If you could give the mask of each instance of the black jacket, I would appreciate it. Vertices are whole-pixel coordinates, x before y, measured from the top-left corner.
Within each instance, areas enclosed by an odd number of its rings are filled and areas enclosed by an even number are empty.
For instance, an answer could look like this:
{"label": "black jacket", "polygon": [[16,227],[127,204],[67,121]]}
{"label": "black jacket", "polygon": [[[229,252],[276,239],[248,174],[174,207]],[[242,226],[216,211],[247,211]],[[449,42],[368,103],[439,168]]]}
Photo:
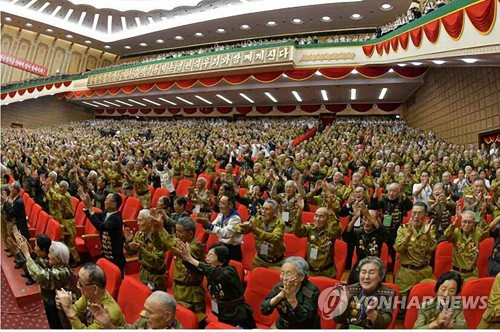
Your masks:
{"label": "black jacket", "polygon": [[4,204],[3,208],[9,220],[12,220],[17,226],[20,232],[26,239],[30,238],[29,232],[27,224],[25,208],[24,202],[21,196],[19,194],[11,205],[11,203],[7,202]]}

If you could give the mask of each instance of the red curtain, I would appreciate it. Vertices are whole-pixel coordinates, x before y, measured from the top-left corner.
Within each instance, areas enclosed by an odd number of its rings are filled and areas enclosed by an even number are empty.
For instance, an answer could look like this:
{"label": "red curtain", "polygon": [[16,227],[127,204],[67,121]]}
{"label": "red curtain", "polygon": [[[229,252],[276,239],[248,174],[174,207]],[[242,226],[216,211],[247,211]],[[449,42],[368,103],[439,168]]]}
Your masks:
{"label": "red curtain", "polygon": [[383,47],[386,54],[389,54],[390,50],[390,40],[385,41],[383,43]]}
{"label": "red curtain", "polygon": [[84,93],[86,97],[90,97],[94,95],[94,91],[92,90],[85,90]]}
{"label": "red curtain", "polygon": [[280,72],[275,72],[257,73],[253,74],[253,77],[258,81],[262,83],[270,83],[278,79],[283,73],[282,71],[278,71]]}
{"label": "red curtain", "polygon": [[348,105],[344,104],[331,104],[329,105],[325,105],[326,109],[331,112],[337,113],[343,111],[346,107]]}
{"label": "red curtain", "polygon": [[14,98],[17,92],[18,91],[12,91],[8,92],[9,97]]}
{"label": "red curtain", "polygon": [[390,40],[393,52],[397,52],[399,43],[398,38],[399,37],[395,37]]}
{"label": "red curtain", "polygon": [[134,92],[136,88],[136,86],[123,86],[121,90],[126,94],[130,94]]}
{"label": "red curtain", "polygon": [[272,106],[257,106],[256,108],[257,112],[263,114],[267,114],[271,112],[272,112],[273,108]]}
{"label": "red curtain", "polygon": [[56,82],[58,83],[54,83],[54,85],[56,88],[60,88],[62,86],[62,82]]}
{"label": "red curtain", "polygon": [[181,108],[168,108],[168,112],[169,112],[174,115],[179,113],[181,110]]}
{"label": "red curtain", "polygon": [[464,26],[464,12],[461,10],[454,13],[448,15],[442,18],[441,20],[446,31],[454,40],[459,39],[462,33]]}
{"label": "red curtain", "polygon": [[398,36],[399,42],[401,46],[404,50],[406,50],[408,46],[409,36],[409,32],[406,32]]}
{"label": "red curtain", "polygon": [[121,89],[122,88],[116,87],[112,88],[110,88],[108,89],[108,93],[113,96],[119,93],[120,93]]}
{"label": "red curtain", "polygon": [[[66,93],[63,92],[61,93],[56,94],[56,98],[59,100],[61,100],[65,98],[66,94]],[[28,91],[29,93],[29,88]]]}
{"label": "red curtain", "polygon": [[250,78],[251,74],[244,74],[242,75],[233,75],[225,76],[224,79],[227,82],[233,85],[236,85],[244,83],[244,82]]}
{"label": "red curtain", "polygon": [[286,113],[290,113],[296,110],[296,106],[292,105],[288,106],[277,106],[277,109],[281,112]]}
{"label": "red curtain", "polygon": [[351,108],[359,112],[366,112],[372,109],[373,108],[373,104],[351,104]]}
{"label": "red curtain", "polygon": [[251,112],[252,112],[253,108],[251,107],[237,107],[236,110],[238,112],[241,114],[247,114]]}
{"label": "red curtain", "polygon": [[7,93],[1,93],[1,98],[0,96],[1,100],[3,100],[7,97]]}
{"label": "red curtain", "polygon": [[371,57],[373,54],[375,47],[375,45],[373,44],[371,45],[367,45],[362,47],[364,53],[367,57]]}
{"label": "red curtain", "polygon": [[195,85],[197,81],[197,79],[191,79],[189,80],[182,80],[176,81],[177,86],[182,89],[188,89]]}
{"label": "red curtain", "polygon": [[139,110],[137,109],[128,109],[128,113],[132,115],[133,115],[137,114]]}
{"label": "red curtain", "polygon": [[107,109],[106,112],[107,114],[111,115],[115,113],[116,112],[112,109]]}
{"label": "red curtain", "polygon": [[377,104],[378,108],[383,111],[387,112],[391,112],[397,109],[401,104],[397,103],[383,103],[381,104]]}
{"label": "red curtain", "polygon": [[33,93],[35,91],[35,87],[31,87],[27,88],[28,93]]}
{"label": "red curtain", "polygon": [[319,70],[324,77],[331,79],[340,79],[345,77],[351,73],[353,69],[352,67],[340,67],[336,68],[323,68]]}
{"label": "red curtain", "polygon": [[66,87],[70,86],[72,82],[73,81],[66,81],[62,83],[64,84],[63,85]]}
{"label": "red curtain", "polygon": [[209,114],[213,112],[214,111],[213,108],[210,108],[202,107],[198,109],[200,110],[199,111],[203,114]]}
{"label": "red curtain", "polygon": [[367,78],[377,78],[382,76],[386,74],[390,69],[390,67],[386,67],[383,66],[379,67],[358,67],[356,68],[359,73],[363,76]]}
{"label": "red curtain", "polygon": [[106,89],[96,89],[95,92],[98,96],[102,96],[108,92],[108,90]]}
{"label": "red curtain", "polygon": [[37,91],[41,92],[44,88],[44,86],[42,85],[40,86],[38,86],[36,87]]}
{"label": "red curtain", "polygon": [[117,109],[116,111],[120,114],[122,115],[125,114],[127,110],[125,109]]}
{"label": "red curtain", "polygon": [[158,115],[164,114],[166,110],[164,109],[154,109],[154,113]]}
{"label": "red curtain", "polygon": [[154,86],[154,83],[149,83],[145,84],[138,84],[137,87],[140,92],[147,92],[151,91]]}
{"label": "red curtain", "polygon": [[16,91],[18,92],[17,93],[21,96],[25,94],[26,90],[27,89],[20,89]]}
{"label": "red curtain", "polygon": [[435,20],[424,25],[423,28],[425,34],[427,38],[431,43],[435,44],[437,41],[439,37],[440,29],[440,20]]}
{"label": "red curtain", "polygon": [[185,108],[183,109],[186,114],[192,114],[196,113],[196,110],[198,109],[194,108]]}
{"label": "red curtain", "polygon": [[99,109],[95,110],[95,113],[98,114],[103,114],[104,112],[104,110],[102,109]]}
{"label": "red curtain", "polygon": [[74,91],[73,93],[76,98],[81,98],[84,94],[85,91]]}
{"label": "red curtain", "polygon": [[140,111],[141,113],[146,115],[147,114],[151,113],[152,110],[150,109],[140,109]]}
{"label": "red curtain", "polygon": [[297,80],[305,80],[311,77],[315,74],[316,70],[317,69],[306,69],[302,70],[288,70],[284,72],[290,79]]}
{"label": "red curtain", "polygon": [[300,107],[302,111],[309,113],[313,113],[317,111],[320,107],[319,105],[301,105]]}
{"label": "red curtain", "polygon": [[379,55],[381,56],[383,53],[383,43],[379,43],[375,45],[376,50]]}
{"label": "red curtain", "polygon": [[159,90],[163,91],[167,90],[171,88],[175,82],[176,81],[165,81],[167,82],[162,82],[156,83],[156,88]]}
{"label": "red curtain", "polygon": [[484,34],[488,34],[491,30],[493,28],[493,24],[495,20],[497,6],[494,0],[484,0],[486,1],[481,1],[476,4],[472,6],[467,7],[465,10],[471,22],[475,28],[479,31]]}
{"label": "red curtain", "polygon": [[51,82],[50,84],[46,84],[45,87],[48,91],[49,90],[52,89],[53,85]]}
{"label": "red curtain", "polygon": [[414,78],[418,77],[422,75],[427,71],[427,67],[403,67],[395,66],[393,69],[397,74],[405,78]]}
{"label": "red curtain", "polygon": [[219,107],[218,106],[217,111],[223,114],[227,114],[231,113],[232,109],[232,107]]}
{"label": "red curtain", "polygon": [[422,42],[422,27],[418,27],[410,31],[410,35],[412,42],[416,48],[420,47]]}
{"label": "red curtain", "polygon": [[219,83],[222,79],[222,75],[221,77],[204,78],[200,78],[199,81],[202,85],[206,87],[210,87],[215,85]]}

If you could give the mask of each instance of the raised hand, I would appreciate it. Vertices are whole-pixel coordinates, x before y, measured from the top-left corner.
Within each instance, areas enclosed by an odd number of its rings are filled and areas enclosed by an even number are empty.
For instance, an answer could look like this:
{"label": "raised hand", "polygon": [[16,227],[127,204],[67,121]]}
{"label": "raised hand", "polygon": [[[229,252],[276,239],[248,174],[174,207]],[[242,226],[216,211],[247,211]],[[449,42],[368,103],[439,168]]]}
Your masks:
{"label": "raised hand", "polygon": [[367,316],[372,322],[375,321],[378,315],[377,309],[378,303],[378,299],[375,297],[373,297],[370,301],[366,309],[366,312]]}
{"label": "raised hand", "polygon": [[297,201],[296,206],[297,204],[297,208],[301,211],[303,211],[305,205],[304,200],[303,198],[298,198]]}
{"label": "raised hand", "polygon": [[128,242],[132,241],[134,234],[132,230],[128,227],[127,226],[124,230],[124,235],[127,242]]}
{"label": "raised hand", "polygon": [[56,290],[56,301],[65,312],[71,308],[72,304],[72,293],[67,291],[64,289],[59,289],[61,290]]}
{"label": "raised hand", "polygon": [[102,304],[91,303],[89,302],[87,306],[88,309],[96,321],[97,321],[105,328],[112,328],[111,319],[108,309]]}

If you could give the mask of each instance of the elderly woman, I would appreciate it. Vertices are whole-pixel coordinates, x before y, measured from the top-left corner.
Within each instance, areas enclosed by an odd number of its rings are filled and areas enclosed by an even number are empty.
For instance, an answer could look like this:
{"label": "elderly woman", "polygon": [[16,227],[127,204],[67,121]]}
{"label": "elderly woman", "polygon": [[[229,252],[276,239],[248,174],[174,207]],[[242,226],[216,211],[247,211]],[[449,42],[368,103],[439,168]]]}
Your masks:
{"label": "elderly woman", "polygon": [[317,287],[307,279],[307,273],[309,267],[307,263],[302,257],[294,256],[287,258],[281,268],[280,278],[280,282],[274,286],[271,292],[266,299],[261,303],[260,308],[263,315],[271,315],[275,308],[278,310],[279,316],[275,324],[277,329],[320,329],[320,320],[317,313],[318,305],[319,291]]}
{"label": "elderly woman", "polygon": [[59,317],[55,299],[56,290],[63,288],[67,290],[71,290],[71,284],[72,270],[68,267],[69,261],[69,250],[66,245],[60,242],[53,241],[49,249],[48,258],[48,266],[39,265],[31,256],[31,252],[28,242],[17,231],[15,235],[15,240],[20,251],[27,260],[26,266],[32,278],[39,284],[44,305],[49,325],[51,329],[62,329],[63,327]]}
{"label": "elderly woman", "polygon": [[420,307],[417,319],[414,325],[413,329],[466,329],[467,325],[463,313],[463,309],[462,300],[455,296],[460,293],[462,283],[462,279],[459,273],[454,271],[449,271],[442,274],[436,284],[435,289],[437,296],[434,298],[423,303]]}
{"label": "elderly woman", "polygon": [[360,261],[358,266],[359,272],[359,283],[347,286],[347,306],[343,313],[339,316],[335,317],[335,321],[341,324],[341,328],[384,329],[388,328],[392,320],[393,310],[395,303],[395,291],[389,287],[382,284],[385,274],[384,263],[379,257],[369,256]]}

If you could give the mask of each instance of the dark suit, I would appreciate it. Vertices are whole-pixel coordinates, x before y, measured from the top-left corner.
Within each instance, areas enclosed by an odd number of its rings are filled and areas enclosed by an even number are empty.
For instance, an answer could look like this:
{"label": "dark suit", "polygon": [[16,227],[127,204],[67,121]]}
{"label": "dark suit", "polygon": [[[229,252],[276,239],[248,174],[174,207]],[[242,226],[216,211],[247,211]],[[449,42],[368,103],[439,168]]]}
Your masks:
{"label": "dark suit", "polygon": [[3,208],[9,220],[13,221],[16,225],[20,232],[27,240],[30,238],[26,217],[24,201],[20,195],[18,195],[11,205],[11,203],[7,202],[4,204]]}
{"label": "dark suit", "polygon": [[443,187],[445,194],[446,197],[450,197],[451,195],[452,200],[456,202],[460,197],[459,195],[458,188],[457,184],[453,183],[444,184],[443,182]]}
{"label": "dark suit", "polygon": [[94,213],[92,216],[87,209],[85,213],[93,225],[100,233],[102,255],[119,267],[123,273],[126,261],[123,252],[124,240],[122,233],[123,222],[121,212],[118,211],[107,216],[105,211],[100,213]]}

